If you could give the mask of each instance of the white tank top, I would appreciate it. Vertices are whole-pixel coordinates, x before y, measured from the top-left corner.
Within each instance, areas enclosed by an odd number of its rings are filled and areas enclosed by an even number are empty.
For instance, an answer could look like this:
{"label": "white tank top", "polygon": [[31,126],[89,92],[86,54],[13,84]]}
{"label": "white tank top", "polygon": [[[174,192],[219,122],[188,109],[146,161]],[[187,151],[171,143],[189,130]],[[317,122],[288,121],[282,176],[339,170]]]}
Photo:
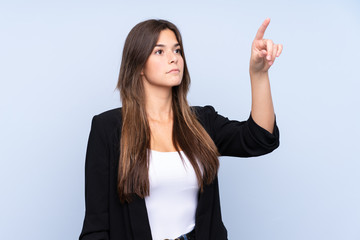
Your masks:
{"label": "white tank top", "polygon": [[163,240],[168,238],[173,239],[194,229],[195,223],[195,214],[198,201],[198,194],[199,188],[195,172],[191,164],[185,154],[181,151],[184,163],[177,152],[160,152],[149,149],[149,170],[150,192],[149,196],[145,197],[145,201],[151,230],[153,240]]}

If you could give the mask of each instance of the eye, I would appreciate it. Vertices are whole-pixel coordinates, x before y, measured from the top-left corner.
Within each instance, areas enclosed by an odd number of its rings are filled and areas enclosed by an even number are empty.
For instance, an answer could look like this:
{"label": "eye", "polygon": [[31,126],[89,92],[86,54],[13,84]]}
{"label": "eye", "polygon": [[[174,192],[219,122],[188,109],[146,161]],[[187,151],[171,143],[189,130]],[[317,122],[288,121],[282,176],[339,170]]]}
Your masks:
{"label": "eye", "polygon": [[159,49],[160,50],[155,51],[155,54],[159,55],[163,53],[163,50]]}
{"label": "eye", "polygon": [[175,53],[180,54],[181,54],[181,49],[179,48],[175,50]]}

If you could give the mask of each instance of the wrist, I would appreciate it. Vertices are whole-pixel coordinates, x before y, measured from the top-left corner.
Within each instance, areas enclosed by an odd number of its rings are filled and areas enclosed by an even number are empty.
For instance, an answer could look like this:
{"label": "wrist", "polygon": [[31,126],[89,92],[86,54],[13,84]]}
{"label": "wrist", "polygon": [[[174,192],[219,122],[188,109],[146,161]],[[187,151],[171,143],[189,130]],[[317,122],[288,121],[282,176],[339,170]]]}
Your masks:
{"label": "wrist", "polygon": [[250,71],[249,74],[250,72],[250,77],[251,81],[255,81],[268,80],[269,78],[268,71]]}

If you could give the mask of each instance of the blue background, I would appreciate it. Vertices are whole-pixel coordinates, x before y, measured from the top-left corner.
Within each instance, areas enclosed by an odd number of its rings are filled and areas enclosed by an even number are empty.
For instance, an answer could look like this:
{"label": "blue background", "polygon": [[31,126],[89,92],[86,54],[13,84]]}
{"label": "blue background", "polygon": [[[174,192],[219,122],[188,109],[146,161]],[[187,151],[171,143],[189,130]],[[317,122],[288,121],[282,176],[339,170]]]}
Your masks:
{"label": "blue background", "polygon": [[0,3],[0,211],[0,227],[1,239],[76,239],[81,230],[84,213],[84,163],[87,140],[92,116],[120,105],[118,94],[115,90],[124,40],[131,28],[140,21],[151,18],[165,18],[175,23],[183,34],[185,51],[192,80],[189,102],[193,105],[213,105],[221,114],[233,119],[245,120],[249,117],[251,102],[248,68],[251,43],[259,26],[267,16],[272,20],[264,37],[284,45],[283,53],[270,70],[273,98],[281,135],[281,147],[269,155],[250,159],[221,158],[220,184],[223,218],[229,232],[229,239],[273,240],[360,239],[360,161],[359,154],[360,118],[359,73],[360,3],[354,0],[336,1],[265,1],[134,1],[130,3],[123,1],[23,1],[14,0]]}

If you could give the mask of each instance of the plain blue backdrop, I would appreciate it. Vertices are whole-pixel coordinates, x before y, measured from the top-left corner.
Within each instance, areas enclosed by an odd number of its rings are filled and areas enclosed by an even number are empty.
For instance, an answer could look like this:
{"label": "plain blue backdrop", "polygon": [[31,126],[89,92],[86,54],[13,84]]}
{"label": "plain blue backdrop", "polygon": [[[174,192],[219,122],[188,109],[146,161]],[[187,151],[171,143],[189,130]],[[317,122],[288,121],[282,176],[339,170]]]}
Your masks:
{"label": "plain blue backdrop", "polygon": [[251,100],[248,68],[251,43],[259,26],[267,16],[272,20],[264,37],[284,45],[283,53],[270,70],[273,97],[281,138],[280,148],[268,155],[256,158],[221,158],[220,185],[223,219],[229,233],[229,239],[314,240],[360,240],[360,161],[359,153],[360,119],[359,72],[360,4],[357,0],[331,1],[265,1],[131,1],[29,1],[9,0],[0,2],[0,212],[0,239],[20,240],[25,239],[58,240],[79,238],[84,214],[84,163],[87,140],[92,116],[109,109],[120,106],[119,95],[115,90],[123,45],[129,30],[140,21],[151,18],[163,18],[174,22],[182,32],[185,51],[192,80],[189,102],[193,105],[213,105],[221,114],[233,119],[246,120],[250,113]]}

